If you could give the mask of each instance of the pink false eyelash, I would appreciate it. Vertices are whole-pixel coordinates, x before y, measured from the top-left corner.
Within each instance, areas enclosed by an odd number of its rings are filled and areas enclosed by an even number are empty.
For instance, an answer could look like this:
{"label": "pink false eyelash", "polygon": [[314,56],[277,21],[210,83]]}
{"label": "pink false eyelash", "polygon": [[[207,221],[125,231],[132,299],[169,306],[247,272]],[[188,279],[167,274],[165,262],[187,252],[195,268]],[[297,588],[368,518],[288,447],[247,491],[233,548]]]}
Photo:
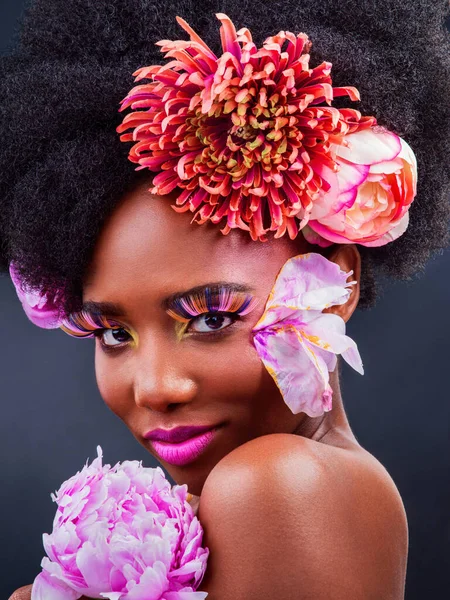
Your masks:
{"label": "pink false eyelash", "polygon": [[258,300],[249,294],[245,294],[228,289],[224,287],[220,288],[212,288],[206,287],[204,290],[198,293],[178,298],[172,302],[172,307],[166,311],[170,316],[179,321],[184,322],[188,322],[193,318],[202,314],[219,312],[232,313],[243,315],[250,313],[258,304]]}
{"label": "pink false eyelash", "polygon": [[101,329],[114,329],[121,328],[120,324],[114,321],[108,320],[105,316],[94,313],[88,313],[84,311],[73,313],[66,319],[64,319],[60,327],[64,332],[74,337],[85,338],[94,337],[95,332]]}
{"label": "pink false eyelash", "polygon": [[[185,323],[202,314],[219,312],[224,313],[234,313],[240,315],[245,315],[249,313],[255,308],[259,301],[251,295],[231,290],[225,287],[217,288],[207,287],[201,292],[176,299],[172,302],[172,307],[166,311],[172,318]],[[114,329],[123,328],[120,323],[110,320],[100,314],[83,311],[71,313],[68,318],[64,319],[60,327],[66,334],[79,338],[92,338],[97,331],[104,329]]]}

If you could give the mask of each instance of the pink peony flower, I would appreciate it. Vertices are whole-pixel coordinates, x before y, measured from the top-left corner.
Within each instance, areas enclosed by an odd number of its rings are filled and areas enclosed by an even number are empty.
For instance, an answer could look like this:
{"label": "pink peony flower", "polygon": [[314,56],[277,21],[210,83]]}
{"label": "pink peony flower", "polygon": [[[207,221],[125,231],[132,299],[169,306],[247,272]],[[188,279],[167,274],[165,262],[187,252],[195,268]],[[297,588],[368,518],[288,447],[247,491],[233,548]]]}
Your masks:
{"label": "pink peony flower", "polygon": [[345,282],[352,271],[346,273],[335,263],[316,253],[294,256],[286,262],[280,271],[267,301],[263,315],[253,329],[255,347],[263,363],[279,388],[284,400],[294,414],[304,412],[311,417],[316,417],[332,409],[332,389],[329,383],[329,372],[334,371],[337,363],[336,355],[340,354],[352,368],[363,374],[362,362],[355,342],[345,334],[345,322],[339,315],[321,312],[327,307],[344,304],[348,300],[351,286],[356,282]]}
{"label": "pink peony flower", "polygon": [[[175,210],[182,212],[189,210],[194,213],[193,221],[218,223],[225,219],[224,235],[234,227],[249,231],[252,239],[266,240],[269,231],[279,238],[286,233],[293,239],[308,221],[310,213],[323,190],[338,193],[330,189],[337,166],[331,146],[341,143],[345,135],[376,125],[376,119],[349,108],[339,109],[331,106],[333,98],[346,95],[353,101],[361,99],[355,86],[332,87],[330,61],[313,68],[309,67],[311,43],[307,35],[281,31],[264,41],[262,48],[257,48],[248,29],[236,30],[228,17],[221,13],[216,16],[222,23],[220,30],[223,52],[218,58],[184,20],[176,19],[190,37],[190,41],[160,41],[161,51],[172,60],[165,65],[153,65],[135,70],[136,81],[150,78],[150,83],[135,86],[122,101],[120,111],[130,106],[137,111],[127,114],[116,132],[133,131],[119,136],[123,142],[134,142],[128,158],[138,164],[137,170],[145,168],[159,173],[153,179],[152,194],[165,195],[178,188]],[[343,168],[348,179],[361,178],[361,166],[348,163]]]}
{"label": "pink peony flower", "polygon": [[187,499],[187,485],[171,487],[161,468],[144,468],[139,461],[126,461],[113,467],[102,465],[102,450],[98,445],[96,459],[64,483],[52,498],[58,505],[51,534],[43,534],[44,547],[48,557],[44,557],[41,563],[43,570],[35,579],[32,590],[32,600],[76,600],[83,595],[94,598],[106,598],[110,600],[203,600],[208,593],[195,591],[204,576],[209,550],[201,546],[203,530]]}
{"label": "pink peony flower", "polygon": [[11,261],[9,269],[10,275],[18,296],[21,302],[27,316],[32,323],[42,328],[49,329],[59,328],[61,322],[59,315],[58,305],[61,299],[61,294],[55,294],[52,298],[46,294],[24,288],[15,265]]}
{"label": "pink peony flower", "polygon": [[[393,133],[379,127],[359,131],[346,136],[344,143],[333,147],[338,165],[345,168],[335,173],[336,186],[340,191],[331,208],[329,195],[325,193],[313,206],[308,224],[303,230],[304,237],[311,243],[316,243],[323,247],[336,243],[358,243],[365,246],[382,246],[398,238],[407,229],[409,218],[409,208],[416,194],[417,188],[417,162],[413,151],[405,141]],[[355,178],[350,183],[346,177],[346,169],[349,163],[361,168],[361,179]]]}

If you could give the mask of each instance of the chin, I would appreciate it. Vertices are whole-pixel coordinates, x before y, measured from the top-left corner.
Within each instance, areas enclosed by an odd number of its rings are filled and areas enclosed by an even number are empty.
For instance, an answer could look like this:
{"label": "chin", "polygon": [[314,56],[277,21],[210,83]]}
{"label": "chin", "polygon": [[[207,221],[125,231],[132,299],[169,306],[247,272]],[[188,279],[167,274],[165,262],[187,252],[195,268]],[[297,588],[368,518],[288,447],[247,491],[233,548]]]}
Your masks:
{"label": "chin", "polygon": [[[233,448],[227,448],[224,442],[230,440],[222,436],[224,427],[220,427],[213,434],[204,439],[195,438],[179,444],[155,443],[148,440],[143,440],[142,444],[157,461],[161,467],[177,485],[187,485],[188,491],[195,496],[200,496],[204,485],[211,471]],[[166,461],[162,456],[167,457]]]}

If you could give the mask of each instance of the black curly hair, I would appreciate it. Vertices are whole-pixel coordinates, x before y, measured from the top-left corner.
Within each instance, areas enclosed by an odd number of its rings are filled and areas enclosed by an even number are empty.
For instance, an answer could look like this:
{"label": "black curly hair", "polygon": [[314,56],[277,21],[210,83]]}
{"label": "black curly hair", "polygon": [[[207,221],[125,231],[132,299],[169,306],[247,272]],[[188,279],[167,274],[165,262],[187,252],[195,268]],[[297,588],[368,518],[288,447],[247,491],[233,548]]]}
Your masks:
{"label": "black curly hair", "polygon": [[[444,25],[449,15],[449,0],[217,0],[37,0],[30,1],[18,27],[18,40],[0,60],[0,187],[0,270],[7,271],[9,263],[14,260],[25,283],[34,288],[65,291],[65,313],[79,308],[82,279],[101,227],[124,193],[150,174],[138,171],[127,158],[130,145],[121,143],[115,127],[124,119],[118,105],[134,84],[133,71],[142,66],[164,62],[155,42],[161,39],[180,39],[185,35],[175,21],[176,14],[183,17],[213,49],[220,53],[216,13],[225,12],[239,28],[248,26],[258,46],[268,36],[282,30],[307,33],[312,42],[311,67],[330,60],[334,86],[353,85],[360,91],[361,101],[350,105],[407,140],[418,158],[418,194],[410,209],[410,224],[404,236],[378,249],[358,246],[362,256],[361,295],[359,307],[373,306],[376,295],[375,281],[380,273],[403,279],[421,271],[431,254],[448,245],[450,178],[450,36]],[[333,104],[339,108],[348,105],[348,100],[338,99]]]}

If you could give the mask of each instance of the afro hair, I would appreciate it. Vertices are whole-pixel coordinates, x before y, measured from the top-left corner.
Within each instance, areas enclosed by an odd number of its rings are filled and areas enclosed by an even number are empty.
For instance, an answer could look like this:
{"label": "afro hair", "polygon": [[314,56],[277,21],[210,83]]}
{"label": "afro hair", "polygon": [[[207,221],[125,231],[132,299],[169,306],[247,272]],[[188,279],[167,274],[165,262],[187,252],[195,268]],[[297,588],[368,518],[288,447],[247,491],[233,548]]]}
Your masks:
{"label": "afro hair", "polygon": [[351,105],[365,115],[374,115],[380,124],[404,138],[415,152],[418,163],[418,194],[410,209],[410,224],[404,236],[378,249],[358,246],[362,256],[360,308],[375,304],[376,282],[381,275],[407,279],[422,270],[431,255],[448,245],[450,182],[450,35],[444,23],[449,14],[449,0],[271,0],[172,0],[168,2],[149,0],[34,0],[28,3],[18,27],[18,37],[6,55],[0,58],[0,130],[2,142],[0,152],[0,271],[6,271],[11,260],[16,263],[26,284],[37,289],[65,291],[65,313],[78,309],[82,290],[81,282],[103,223],[127,190],[145,175],[128,160],[128,145],[121,143],[116,128],[124,118],[118,107],[134,83],[133,72],[140,67],[164,62],[155,42],[161,39],[180,39],[184,35],[174,18],[181,15],[215,51],[220,52],[216,12],[226,13],[238,27],[248,26],[258,46],[268,36],[282,30],[307,33],[312,42],[311,67],[330,60],[334,86],[352,85],[359,89],[362,100]]}

